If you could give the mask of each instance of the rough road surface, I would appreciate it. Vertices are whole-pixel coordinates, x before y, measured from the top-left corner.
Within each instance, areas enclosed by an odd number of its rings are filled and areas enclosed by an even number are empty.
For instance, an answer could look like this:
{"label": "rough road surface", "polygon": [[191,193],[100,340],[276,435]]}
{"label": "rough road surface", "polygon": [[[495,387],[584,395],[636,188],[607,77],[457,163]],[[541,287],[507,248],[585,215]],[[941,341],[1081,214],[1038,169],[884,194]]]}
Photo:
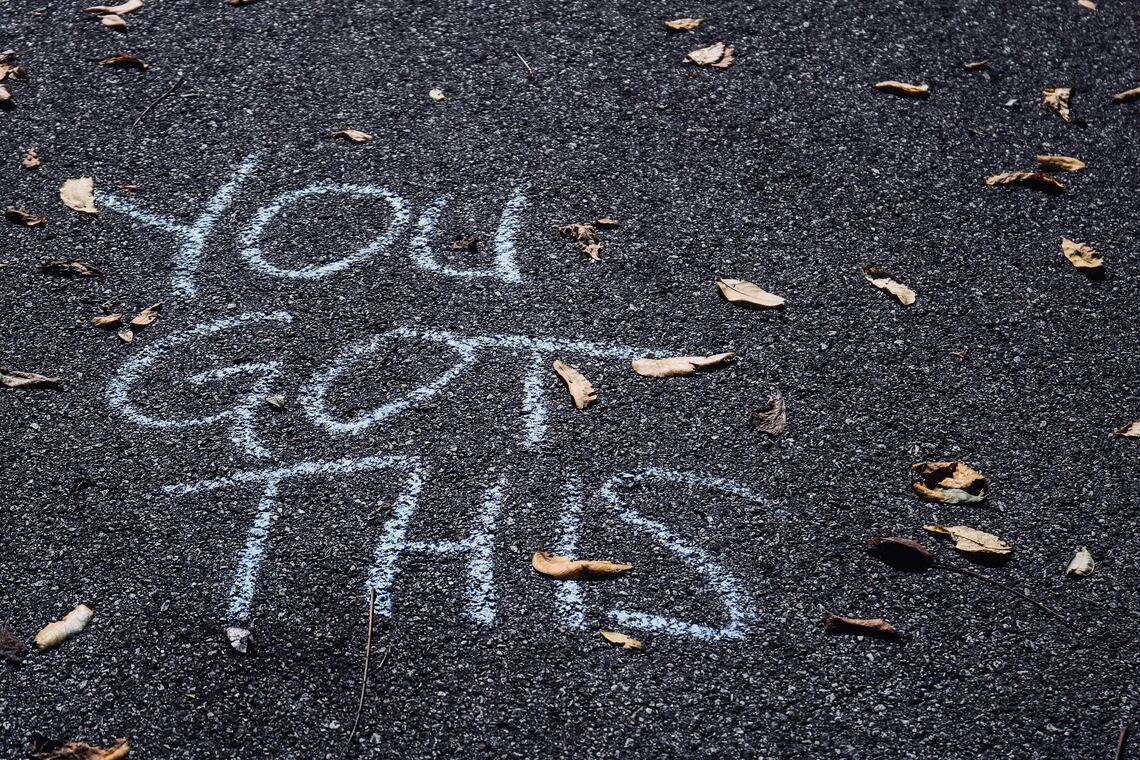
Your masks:
{"label": "rough road surface", "polygon": [[[16,48],[31,78],[7,82],[16,107],[1,112],[0,203],[48,215],[45,228],[0,225],[0,365],[62,378],[60,390],[1,390],[0,619],[24,640],[83,601],[96,617],[77,639],[0,671],[0,756],[22,758],[31,732],[101,743],[129,736],[132,758],[671,757],[1112,758],[1120,725],[1137,711],[1139,443],[1109,433],[1140,415],[1137,104],[1113,104],[1111,94],[1139,85],[1140,5],[1104,0],[1095,12],[1068,0],[806,0],[678,6],[639,2],[260,2],[237,8],[215,0],[154,0],[115,33],[71,1],[15,0],[0,19],[0,48]],[[897,573],[862,551],[876,534],[919,537],[945,562],[972,567],[1059,610],[1065,623],[999,589],[948,572]],[[986,473],[993,491],[985,506],[920,503],[909,491],[911,463],[960,458]],[[634,563],[634,571],[608,581],[562,585],[530,569],[536,547]],[[1036,153],[1076,155],[1088,163],[1058,195],[981,184],[993,172],[1032,168]],[[1016,547],[1003,567],[977,566],[921,531],[935,521],[995,532]],[[630,358],[738,351],[733,366],[681,379],[637,377]],[[901,642],[823,634],[823,612],[886,618],[905,635]],[[785,310],[749,311],[722,301],[714,277],[746,278],[788,299]],[[93,314],[137,311],[161,300],[161,317],[128,344],[88,323]],[[787,402],[788,429],[773,441],[750,428],[747,416],[779,388]],[[579,368],[598,388],[598,403],[579,412],[550,366],[558,358]],[[594,263],[555,227],[615,217]],[[359,699],[369,588],[378,589],[369,687],[356,737],[348,737]],[[1089,243],[1106,257],[1104,278],[1085,277],[1060,255],[1060,236]],[[918,292],[905,308],[863,281],[861,262],[890,269]],[[94,177],[97,216],[64,208],[56,192],[65,178]],[[736,61],[725,70],[682,65],[686,52],[720,40],[736,48]],[[82,259],[105,271],[103,279],[61,279],[36,269],[49,259]],[[1041,104],[1043,87],[1074,87],[1069,124]],[[1081,544],[1098,560],[1092,577],[1070,580],[1062,569]],[[925,101],[871,88],[880,79],[929,82]],[[230,651],[223,629],[244,623],[255,636],[247,657]],[[143,57],[147,70],[112,69],[94,62],[119,51]],[[596,630],[620,630],[644,641],[640,653],[608,645]],[[696,31],[668,34],[664,19],[707,16]],[[360,145],[328,136],[347,127],[376,135]],[[30,172],[19,161],[35,145],[44,165]]]}

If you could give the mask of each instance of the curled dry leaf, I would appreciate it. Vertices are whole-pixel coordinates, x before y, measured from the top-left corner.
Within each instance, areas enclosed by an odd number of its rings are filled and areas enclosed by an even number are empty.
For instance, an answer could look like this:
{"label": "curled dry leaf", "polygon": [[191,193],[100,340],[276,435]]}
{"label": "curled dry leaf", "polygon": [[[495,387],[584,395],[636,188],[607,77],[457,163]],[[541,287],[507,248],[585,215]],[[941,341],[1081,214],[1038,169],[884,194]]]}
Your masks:
{"label": "curled dry leaf", "polygon": [[21,163],[22,168],[29,170],[36,170],[41,166],[42,162],[38,156],[37,149],[34,147],[28,149]]}
{"label": "curled dry leaf", "polygon": [[236,626],[232,626],[225,629],[226,638],[231,648],[240,654],[247,654],[253,642],[252,637],[252,632],[248,629]]}
{"label": "curled dry leaf", "polygon": [[6,219],[15,224],[27,227],[37,227],[46,225],[46,216],[40,215],[36,215],[23,209],[10,206],[5,209],[4,215]]}
{"label": "curled dry leaf", "polygon": [[988,68],[988,60],[981,60],[979,61],[967,62],[963,64],[964,70],[973,71]]}
{"label": "curled dry leaf", "polygon": [[120,312],[104,315],[93,315],[90,320],[94,326],[102,328],[109,328],[117,326],[120,322],[123,316]]}
{"label": "curled dry leaf", "polygon": [[371,141],[375,139],[371,134],[353,129],[344,129],[333,133],[332,137],[337,138],[343,138],[355,143],[362,143]]}
{"label": "curled dry leaf", "polygon": [[434,88],[430,90],[428,94],[431,99],[435,101],[441,101],[445,99],[445,94],[440,88]]}
{"label": "curled dry leaf", "polygon": [[716,368],[724,365],[735,356],[735,352],[726,352],[709,356],[693,356],[673,357],[661,359],[638,359],[631,361],[633,372],[643,376],[661,378],[691,375],[698,371]]}
{"label": "curled dry leaf", "polygon": [[932,566],[934,562],[932,554],[922,545],[910,538],[896,537],[878,537],[870,539],[865,545],[867,551],[895,569],[912,572],[919,572],[924,571]]}
{"label": "curled dry leaf", "polygon": [[1123,103],[1132,101],[1140,98],[1140,86],[1114,94],[1111,99],[1117,103]]}
{"label": "curled dry leaf", "polygon": [[84,604],[79,604],[61,620],[50,623],[38,632],[35,638],[35,644],[41,651],[56,647],[77,635],[84,630],[93,618],[93,611]]}
{"label": "curled dry leaf", "polygon": [[596,229],[592,225],[572,223],[558,228],[558,232],[562,236],[571,238],[577,242],[581,251],[597,262],[600,258],[601,242],[597,235]]}
{"label": "curled dry leaf", "polygon": [[13,632],[6,623],[0,622],[0,658],[12,665],[17,666],[21,664],[30,650]]}
{"label": "curled dry leaf", "polygon": [[769,398],[765,407],[752,410],[750,416],[750,423],[753,429],[760,431],[774,438],[784,430],[786,423],[786,414],[785,403],[781,393],[778,389]]}
{"label": "curled dry leaf", "polygon": [[99,65],[115,68],[119,68],[143,70],[149,67],[142,58],[128,53],[117,53],[97,61]]}
{"label": "curled dry leaf", "polygon": [[1090,10],[1097,10],[1097,4],[1091,0],[1077,0],[1077,4],[1080,6]]}
{"label": "curled dry leaf", "polygon": [[734,61],[734,49],[728,46],[723,42],[717,42],[711,45],[689,52],[684,59],[683,63],[716,68],[728,68]]}
{"label": "curled dry leaf", "polygon": [[123,326],[117,333],[117,337],[122,341],[129,344],[133,342],[134,338],[134,333],[129,326]]}
{"label": "curled dry leaf", "polygon": [[31,760],[122,760],[128,757],[130,748],[127,738],[119,738],[108,747],[98,747],[81,742],[47,738],[39,734],[32,734],[28,749]]}
{"label": "curled dry leaf", "polygon": [[535,552],[532,557],[532,565],[535,570],[544,575],[561,580],[579,580],[610,577],[632,569],[632,565],[624,563],[596,560],[577,560],[540,550]]}
{"label": "curled dry leaf", "polygon": [[554,369],[566,384],[575,405],[580,410],[584,409],[597,399],[595,390],[591,383],[577,369],[559,360],[555,360],[553,364]]}
{"label": "curled dry leaf", "polygon": [[120,31],[127,29],[128,25],[125,19],[118,15],[112,14],[105,15],[100,18],[100,24],[106,27]]}
{"label": "curled dry leaf", "polygon": [[912,484],[913,490],[924,499],[951,504],[983,502],[986,498],[987,488],[984,476],[966,464],[960,461],[942,462],[927,461],[914,464],[911,469],[923,479]]}
{"label": "curled dry leaf", "polygon": [[94,203],[94,194],[93,179],[89,177],[82,177],[78,178],[71,178],[64,181],[59,190],[59,195],[63,203],[68,207],[79,212],[95,214],[98,210]]}
{"label": "curled dry leaf", "polygon": [[866,280],[875,287],[886,292],[901,304],[907,306],[912,305],[916,299],[916,293],[894,275],[874,265],[865,264],[860,267]]}
{"label": "curled dry leaf", "polygon": [[1078,158],[1060,155],[1037,155],[1034,159],[1046,169],[1073,172],[1082,170],[1086,168],[1087,164]]}
{"label": "curled dry leaf", "polygon": [[0,366],[0,386],[7,388],[26,388],[57,387],[60,383],[59,378],[49,377],[35,373],[22,371]]}
{"label": "curled dry leaf", "polygon": [[677,18],[679,19],[668,20],[664,22],[666,29],[671,32],[688,31],[695,29],[703,23],[704,18]]}
{"label": "curled dry leaf", "polygon": [[148,327],[158,318],[163,302],[159,302],[146,308],[137,314],[130,322],[130,326],[137,329]]}
{"label": "curled dry leaf", "polygon": [[1013,172],[1005,172],[985,177],[986,186],[1009,185],[1024,185],[1031,188],[1054,194],[1064,192],[1064,186],[1061,182],[1051,175],[1044,171],[1034,172],[1017,171]]}
{"label": "curled dry leaf", "polygon": [[642,650],[642,642],[619,632],[603,630],[599,630],[599,634],[609,642],[613,644],[620,644],[625,649]]}
{"label": "curled dry leaf", "polygon": [[1059,114],[1062,119],[1067,123],[1070,119],[1070,101],[1072,90],[1071,88],[1047,88],[1043,90],[1043,98],[1045,105]]}
{"label": "curled dry leaf", "polygon": [[1063,237],[1061,237],[1061,246],[1063,254],[1073,266],[1082,269],[1100,269],[1105,261],[1091,247],[1084,243],[1075,242]]}
{"label": "curled dry leaf", "polygon": [[923,526],[924,530],[935,535],[950,537],[954,542],[954,548],[962,552],[992,555],[1008,555],[1012,549],[1010,544],[995,535],[974,529],[967,526],[951,526],[935,524]]}
{"label": "curled dry leaf", "polygon": [[876,82],[873,86],[877,89],[901,95],[912,97],[926,97],[929,93],[929,85],[924,83],[920,84],[913,84],[892,80],[886,80],[884,81]]}
{"label": "curled dry leaf", "polygon": [[39,269],[46,274],[68,277],[103,277],[104,273],[99,269],[88,263],[75,260],[55,260],[45,262],[39,265]]}
{"label": "curled dry leaf", "polygon": [[825,632],[835,634],[843,634],[864,635],[877,637],[895,639],[900,637],[899,631],[882,618],[867,619],[844,616],[825,612],[823,616],[823,623]]}
{"label": "curled dry leaf", "polygon": [[726,300],[732,303],[749,307],[764,308],[778,308],[785,305],[785,299],[777,295],[765,291],[755,284],[746,280],[727,278],[716,278],[715,283]]}
{"label": "curled dry leaf", "polygon": [[1112,431],[1112,434],[1117,437],[1140,438],[1140,419],[1117,428]]}
{"label": "curled dry leaf", "polygon": [[1065,568],[1065,573],[1070,576],[1083,577],[1092,573],[1095,568],[1095,562],[1090,552],[1087,548],[1082,546],[1076,552],[1074,556]]}
{"label": "curled dry leaf", "polygon": [[620,226],[620,222],[616,219],[612,218],[604,217],[595,220],[594,224],[596,227],[608,229],[611,228],[616,228]]}
{"label": "curled dry leaf", "polygon": [[139,10],[145,6],[143,0],[128,0],[121,4],[112,6],[104,5],[91,6],[84,9],[84,12],[105,15],[124,15]]}

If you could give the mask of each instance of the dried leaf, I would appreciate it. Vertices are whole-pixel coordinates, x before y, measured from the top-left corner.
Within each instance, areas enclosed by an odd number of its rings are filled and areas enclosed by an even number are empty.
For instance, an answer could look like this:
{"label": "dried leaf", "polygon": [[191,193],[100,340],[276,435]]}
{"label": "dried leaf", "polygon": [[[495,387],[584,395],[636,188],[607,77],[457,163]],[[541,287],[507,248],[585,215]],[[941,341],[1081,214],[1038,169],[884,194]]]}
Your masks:
{"label": "dried leaf", "polygon": [[1122,426],[1113,430],[1112,434],[1117,437],[1140,438],[1140,419]]}
{"label": "dried leaf", "polygon": [[245,628],[234,626],[225,628],[227,640],[232,649],[240,654],[247,654],[253,642],[251,631]]}
{"label": "dried leaf", "polygon": [[936,501],[948,504],[981,503],[986,499],[985,494],[977,495],[960,489],[946,488],[932,488],[920,482],[912,483],[912,488],[920,497],[930,501]]}
{"label": "dried leaf", "polygon": [[951,526],[936,524],[923,526],[924,530],[934,535],[947,536],[954,540],[954,548],[962,552],[992,555],[1008,555],[1012,549],[1011,545],[997,536],[965,526]]}
{"label": "dried leaf", "polygon": [[119,31],[126,30],[128,26],[127,22],[119,15],[109,14],[111,15],[105,15],[100,18],[100,22],[103,26],[114,29]]}
{"label": "dried leaf", "polygon": [[158,318],[163,302],[159,302],[146,308],[137,314],[130,322],[130,326],[139,329],[147,327],[153,323]]}
{"label": "dried leaf", "polygon": [[128,344],[133,342],[134,338],[134,333],[130,327],[124,326],[116,333],[119,339]]}
{"label": "dried leaf", "polygon": [[33,147],[28,149],[20,165],[25,169],[30,170],[38,169],[42,163],[38,156],[37,149]]}
{"label": "dried leaf", "polygon": [[596,392],[592,385],[577,369],[559,360],[555,360],[553,367],[566,384],[576,407],[580,410],[584,409],[596,400]]}
{"label": "dried leaf", "polygon": [[1076,552],[1074,556],[1065,569],[1065,573],[1070,576],[1083,577],[1092,573],[1095,568],[1095,562],[1090,552],[1087,548],[1082,546]]}
{"label": "dried leaf", "polygon": [[148,68],[147,64],[139,57],[131,54],[123,53],[117,53],[96,62],[100,65],[116,68],[136,69],[141,70]]}
{"label": "dried leaf", "polygon": [[30,650],[12,631],[7,624],[0,622],[0,658],[12,665],[17,666],[21,664]]}
{"label": "dried leaf", "polygon": [[778,390],[769,397],[766,407],[755,409],[750,413],[750,423],[753,429],[760,431],[774,438],[784,430],[786,423],[785,403],[781,394]]}
{"label": "dried leaf", "polygon": [[91,323],[95,326],[102,328],[106,328],[113,327],[119,324],[123,315],[120,313],[113,313],[106,315],[95,315],[90,318]]}
{"label": "dried leaf", "polygon": [[573,223],[558,228],[558,232],[562,236],[571,238],[577,242],[581,251],[586,254],[593,260],[600,260],[601,242],[593,225]]}
{"label": "dried leaf", "polygon": [[1137,87],[1118,93],[1112,96],[1112,100],[1117,103],[1123,103],[1132,101],[1140,98],[1140,87]]}
{"label": "dried leaf", "polygon": [[56,647],[82,632],[90,622],[93,616],[93,611],[84,604],[79,604],[61,620],[50,623],[38,632],[35,638],[35,644],[41,650],[46,650]]}
{"label": "dried leaf", "polygon": [[778,308],[785,305],[785,299],[777,295],[765,291],[755,284],[746,280],[727,278],[716,278],[715,283],[726,300],[732,303],[749,307],[764,308]]}
{"label": "dried leaf", "polygon": [[11,106],[12,100],[11,92],[4,85],[0,85],[0,105]]}
{"label": "dried leaf", "polygon": [[1097,10],[1097,4],[1092,0],[1077,0],[1077,4],[1080,6],[1090,10]]}
{"label": "dried leaf", "polygon": [[620,222],[616,219],[605,217],[603,218],[595,219],[594,226],[601,228],[616,228],[620,226]]}
{"label": "dried leaf", "polygon": [[632,569],[632,565],[628,564],[597,560],[576,560],[544,551],[535,551],[532,557],[532,565],[535,570],[544,575],[561,580],[580,580],[610,577]]}
{"label": "dried leaf", "polygon": [[259,0],[226,0],[226,5],[237,6],[241,6],[250,5]]}
{"label": "dried leaf", "polygon": [[1063,237],[1061,237],[1061,245],[1063,254],[1073,266],[1082,269],[1100,269],[1105,261],[1091,247],[1084,243],[1075,242]]}
{"label": "dried leaf", "polygon": [[94,203],[94,196],[93,179],[89,177],[67,179],[60,187],[59,194],[62,201],[66,206],[74,210],[85,213],[99,213]]}
{"label": "dried leaf", "polygon": [[278,393],[268,395],[265,400],[268,405],[279,410],[284,408],[286,401],[286,397],[282,394]]}
{"label": "dried leaf", "polygon": [[469,238],[463,238],[455,240],[450,244],[449,249],[454,252],[460,252],[477,253],[478,249],[478,242],[476,238],[471,237]]}
{"label": "dried leaf", "polygon": [[431,99],[435,101],[441,101],[445,99],[445,94],[440,88],[434,88],[430,90],[428,94]]}
{"label": "dried leaf", "polygon": [[10,206],[5,209],[4,215],[6,219],[15,224],[27,227],[33,227],[44,226],[46,223],[46,216],[40,215],[36,215],[23,209]]}
{"label": "dried leaf", "polygon": [[932,566],[934,561],[932,555],[924,546],[913,540],[903,537],[877,537],[869,540],[865,545],[867,551],[880,559],[895,569],[913,572],[921,572]]}
{"label": "dried leaf", "polygon": [[912,465],[912,470],[922,478],[922,482],[912,483],[912,489],[924,499],[952,504],[981,502],[986,499],[987,489],[984,475],[960,461],[940,462],[927,461]]}
{"label": "dried leaf", "polygon": [[1051,175],[1044,171],[1034,172],[1016,171],[1014,172],[1004,172],[986,177],[985,182],[986,186],[1007,185],[1025,185],[1031,188],[1054,194],[1064,192],[1064,185]]}
{"label": "dried leaf", "polygon": [[122,760],[128,756],[130,749],[127,738],[118,739],[109,747],[96,747],[82,742],[57,739],[49,739],[39,734],[33,734],[28,749],[31,760]]}
{"label": "dried leaf", "polygon": [[726,46],[725,42],[717,42],[711,45],[689,52],[682,63],[719,68],[727,68],[733,63],[734,49]]}
{"label": "dried leaf", "polygon": [[979,61],[971,62],[967,62],[963,64],[964,69],[971,71],[983,69],[988,67],[988,60],[981,60]]}
{"label": "dried leaf", "polygon": [[1063,171],[1079,171],[1086,168],[1087,164],[1079,159],[1072,157],[1060,155],[1038,155],[1035,157],[1037,162],[1047,169]]}
{"label": "dried leaf", "polygon": [[75,260],[53,260],[40,264],[39,269],[46,274],[69,277],[103,277],[104,273],[99,269],[88,263]]}
{"label": "dried leaf", "polygon": [[716,368],[724,365],[736,355],[732,351],[708,356],[687,356],[658,359],[637,359],[632,361],[633,372],[643,376],[662,378],[691,375],[697,371]]}
{"label": "dried leaf", "polygon": [[916,299],[916,293],[894,275],[874,265],[865,264],[860,267],[865,279],[875,287],[886,292],[903,305],[912,305]]}
{"label": "dried leaf", "polygon": [[360,131],[352,129],[343,129],[332,134],[333,138],[343,138],[355,143],[369,142],[375,139],[373,135]]}
{"label": "dried leaf", "polygon": [[669,20],[664,22],[666,29],[672,32],[689,31],[694,29],[701,25],[705,18],[677,18],[679,19]]}
{"label": "dried leaf", "polygon": [[642,642],[619,632],[603,630],[599,630],[599,634],[612,644],[620,644],[625,649],[642,650]]}
{"label": "dried leaf", "polygon": [[1043,97],[1045,105],[1059,114],[1064,121],[1068,122],[1070,118],[1070,101],[1072,88],[1047,88],[1043,90]]}
{"label": "dried leaf", "polygon": [[886,80],[884,81],[876,82],[873,86],[877,89],[905,96],[922,98],[927,96],[929,92],[929,85],[924,83],[922,84],[913,84],[892,80]]}
{"label": "dried leaf", "polygon": [[144,7],[143,0],[128,0],[121,4],[113,6],[102,5],[92,6],[84,9],[85,13],[124,15],[138,10]]}
{"label": "dried leaf", "polygon": [[56,387],[60,384],[60,380],[35,373],[20,371],[0,366],[0,386],[7,388],[25,388]]}
{"label": "dried leaf", "polygon": [[882,638],[897,639],[900,635],[897,630],[883,619],[866,619],[843,616],[825,612],[823,616],[824,631],[828,633],[839,634],[864,635]]}

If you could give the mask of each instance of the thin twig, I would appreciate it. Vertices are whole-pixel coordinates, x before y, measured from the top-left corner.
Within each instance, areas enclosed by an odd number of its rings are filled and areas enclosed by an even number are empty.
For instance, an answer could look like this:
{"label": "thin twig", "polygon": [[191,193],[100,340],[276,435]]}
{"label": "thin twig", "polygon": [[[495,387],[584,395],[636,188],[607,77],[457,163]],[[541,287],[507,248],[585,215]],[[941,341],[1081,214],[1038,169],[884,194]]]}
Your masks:
{"label": "thin twig", "polygon": [[513,51],[526,68],[530,75],[534,76],[535,72],[527,61],[521,55],[516,49],[512,48]]}
{"label": "thin twig", "polygon": [[174,84],[166,91],[148,105],[132,124],[132,128],[137,126],[146,115],[159,103],[174,92],[182,83],[185,78],[184,74],[180,73]]}
{"label": "thin twig", "polygon": [[[374,616],[376,593],[375,588],[370,588],[367,631],[362,684],[358,707],[350,733],[346,745],[350,745],[357,731],[365,700],[367,689]],[[387,649],[383,658],[387,658]]]}
{"label": "thin twig", "polygon": [[1124,760],[1127,741],[1130,730],[1130,722],[1126,720],[1122,722],[1116,747],[1115,760]]}
{"label": "thin twig", "polygon": [[1014,588],[981,574],[969,569],[936,563],[934,566],[964,575],[976,578],[1016,595],[1033,605],[1067,623],[1068,621],[1065,617],[1056,611],[1022,592]]}

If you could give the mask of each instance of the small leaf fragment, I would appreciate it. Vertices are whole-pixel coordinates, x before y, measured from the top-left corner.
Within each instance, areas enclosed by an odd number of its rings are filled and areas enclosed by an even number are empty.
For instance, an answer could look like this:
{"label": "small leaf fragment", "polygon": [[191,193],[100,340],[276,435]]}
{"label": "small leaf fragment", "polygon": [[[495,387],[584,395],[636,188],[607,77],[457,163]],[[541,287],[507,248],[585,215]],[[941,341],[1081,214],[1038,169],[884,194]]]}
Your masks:
{"label": "small leaf fragment", "polygon": [[611,228],[616,228],[620,226],[620,222],[616,219],[607,217],[603,217],[595,220],[594,225],[597,227],[606,229]]}
{"label": "small leaf fragment", "polygon": [[94,203],[94,196],[93,179],[88,177],[66,179],[59,189],[59,195],[63,203],[68,207],[79,212],[96,214],[98,210]]}
{"label": "small leaf fragment", "polygon": [[128,757],[130,747],[127,738],[120,738],[108,747],[98,747],[82,742],[47,738],[37,733],[32,735],[28,749],[30,760],[122,760]]}
{"label": "small leaf fragment", "polygon": [[765,407],[754,409],[750,415],[750,423],[753,429],[764,433],[773,438],[777,436],[784,430],[786,423],[786,413],[785,404],[782,393],[778,390],[769,397]]}
{"label": "small leaf fragment", "polygon": [[373,135],[365,132],[353,129],[343,129],[333,133],[332,137],[337,138],[343,138],[355,143],[362,143],[371,141],[375,139]]}
{"label": "small leaf fragment", "polygon": [[1062,236],[1061,245],[1063,254],[1072,265],[1081,269],[1098,269],[1103,267],[1104,259],[1087,244],[1072,241]]}
{"label": "small leaf fragment", "polygon": [[899,631],[882,618],[868,619],[851,617],[825,612],[823,616],[823,623],[825,632],[833,634],[841,634],[864,635],[882,638],[896,639],[900,637]]}
{"label": "small leaf fragment", "polygon": [[717,42],[711,45],[689,52],[684,59],[683,63],[716,68],[728,68],[734,61],[734,49],[728,46],[723,42]]}
{"label": "small leaf fragment", "polygon": [[642,642],[619,632],[603,630],[599,630],[599,634],[609,642],[613,644],[620,644],[625,649],[642,650]]}
{"label": "small leaf fragment", "polygon": [[1112,100],[1117,103],[1123,103],[1132,101],[1140,98],[1140,87],[1135,87],[1113,95]]}
{"label": "small leaf fragment", "polygon": [[1045,105],[1056,112],[1067,123],[1070,119],[1070,101],[1072,88],[1047,88],[1043,90],[1043,99]]}
{"label": "small leaf fragment", "polygon": [[677,18],[679,19],[668,20],[664,22],[665,27],[671,32],[688,31],[695,29],[703,23],[704,18]]}
{"label": "small leaf fragment", "polygon": [[928,500],[951,504],[983,502],[986,498],[987,489],[984,475],[961,461],[940,462],[929,461],[912,464],[912,470],[922,478],[922,482],[914,482],[911,487],[920,496]]}
{"label": "small leaf fragment", "polygon": [[593,225],[573,223],[558,228],[559,234],[564,237],[569,237],[577,242],[581,252],[586,254],[594,261],[600,260],[601,242]]}
{"label": "small leaf fragment", "polygon": [[91,323],[96,327],[105,328],[113,327],[119,324],[122,318],[122,313],[113,313],[105,315],[95,315],[90,318]]}
{"label": "small leaf fragment", "polygon": [[875,265],[865,264],[860,267],[866,280],[875,287],[887,293],[904,306],[912,305],[916,299],[916,293],[901,281],[898,277]]}
{"label": "small leaf fragment", "polygon": [[430,90],[428,94],[431,99],[435,101],[441,101],[445,99],[445,94],[440,88],[434,88]]}
{"label": "small leaf fragment", "polygon": [[954,548],[965,553],[972,553],[1003,556],[1009,554],[1012,550],[1012,545],[995,535],[961,525],[953,526],[935,524],[922,526],[930,534],[950,537],[954,542]]}
{"label": "small leaf fragment", "polygon": [[595,389],[589,381],[575,368],[559,360],[555,360],[553,364],[554,369],[566,384],[575,405],[577,409],[582,410],[597,400]]}
{"label": "small leaf fragment", "polygon": [[0,106],[11,108],[13,102],[11,93],[6,86],[0,84]]}
{"label": "small leaf fragment", "polygon": [[729,278],[718,278],[714,281],[724,298],[731,303],[750,307],[763,308],[778,308],[785,306],[785,299],[777,295],[765,291],[754,283],[746,280]]}
{"label": "small leaf fragment", "polygon": [[926,97],[929,93],[929,85],[924,83],[920,84],[914,84],[893,80],[886,80],[884,81],[876,82],[873,86],[877,89],[896,94],[919,98]]}
{"label": "small leaf fragment", "polygon": [[1112,431],[1112,434],[1117,437],[1140,438],[1140,419],[1117,428]]}
{"label": "small leaf fragment", "polygon": [[150,326],[158,318],[163,302],[159,302],[140,311],[130,322],[130,326],[137,329],[141,329]]}
{"label": "small leaf fragment", "polygon": [[84,604],[80,604],[67,614],[63,619],[50,623],[38,632],[35,638],[35,644],[41,651],[56,647],[77,635],[84,630],[93,618],[93,611]]}
{"label": "small leaf fragment", "polygon": [[285,408],[286,398],[283,394],[277,393],[266,396],[266,403],[272,407],[279,410]]}
{"label": "small leaf fragment", "polygon": [[1031,188],[1054,194],[1064,192],[1064,186],[1061,182],[1051,175],[1043,171],[1033,172],[1016,171],[1012,172],[1005,172],[985,177],[986,186],[1009,185],[1025,185]]}
{"label": "small leaf fragment", "polygon": [[129,344],[134,342],[134,333],[131,328],[127,326],[123,326],[117,333],[117,337],[122,341]]}
{"label": "small leaf fragment", "polygon": [[1095,562],[1091,553],[1086,547],[1082,546],[1076,552],[1074,556],[1064,570],[1067,575],[1079,577],[1084,577],[1092,573],[1095,568]]}
{"label": "small leaf fragment", "polygon": [[41,166],[42,162],[38,155],[36,147],[33,147],[28,149],[21,163],[22,168],[29,170],[36,170]]}
{"label": "small leaf fragment", "polygon": [[988,60],[979,60],[981,61],[966,62],[962,65],[964,69],[970,71],[980,70],[988,67],[989,63]]}
{"label": "small leaf fragment", "polygon": [[909,538],[893,536],[891,537],[878,537],[868,540],[865,545],[867,551],[895,569],[912,572],[921,572],[931,567],[934,561],[932,555],[923,545]]}
{"label": "small leaf fragment", "polygon": [[1061,155],[1037,155],[1035,158],[1038,163],[1042,165],[1045,169],[1074,172],[1087,168],[1087,164],[1078,158]]}
{"label": "small leaf fragment", "polygon": [[143,0],[128,0],[121,4],[113,6],[103,5],[98,5],[85,8],[84,12],[88,13],[108,15],[124,15],[139,10],[145,6]]}
{"label": "small leaf fragment", "polygon": [[118,15],[112,14],[102,16],[99,20],[100,24],[106,27],[120,31],[128,29],[128,25],[125,19]]}
{"label": "small leaf fragment", "polygon": [[39,270],[46,274],[68,277],[103,277],[104,273],[96,267],[85,262],[74,260],[53,260],[39,264]]}
{"label": "small leaf fragment", "polygon": [[234,6],[243,6],[250,5],[259,0],[225,0],[227,5]]}
{"label": "small leaf fragment", "polygon": [[97,61],[98,65],[114,68],[145,70],[148,66],[142,58],[128,53],[117,53]]}
{"label": "small leaf fragment", "polygon": [[5,210],[4,215],[7,220],[15,224],[31,228],[42,226],[46,224],[47,217],[43,215],[36,215],[24,209],[8,206]]}
{"label": "small leaf fragment", "polygon": [[561,580],[578,580],[610,577],[633,569],[631,564],[621,563],[599,560],[577,560],[540,550],[535,552],[532,557],[532,567],[538,572],[549,577]]}
{"label": "small leaf fragment", "polygon": [[707,370],[723,366],[736,355],[733,351],[707,356],[690,356],[672,357],[660,359],[636,359],[631,362],[632,368],[635,373],[643,376],[661,378],[692,375],[699,370]]}
{"label": "small leaf fragment", "polygon": [[230,626],[225,629],[226,638],[231,648],[240,654],[247,654],[253,642],[252,636],[252,632],[248,629],[236,626]]}
{"label": "small leaf fragment", "polygon": [[21,664],[30,650],[13,632],[6,623],[0,621],[0,658],[12,665],[17,666]]}
{"label": "small leaf fragment", "polygon": [[37,373],[21,371],[0,366],[0,386],[7,388],[25,388],[58,387],[60,383],[60,379],[45,376]]}
{"label": "small leaf fragment", "polygon": [[1093,11],[1097,10],[1097,4],[1091,0],[1077,0],[1077,4],[1080,6]]}

